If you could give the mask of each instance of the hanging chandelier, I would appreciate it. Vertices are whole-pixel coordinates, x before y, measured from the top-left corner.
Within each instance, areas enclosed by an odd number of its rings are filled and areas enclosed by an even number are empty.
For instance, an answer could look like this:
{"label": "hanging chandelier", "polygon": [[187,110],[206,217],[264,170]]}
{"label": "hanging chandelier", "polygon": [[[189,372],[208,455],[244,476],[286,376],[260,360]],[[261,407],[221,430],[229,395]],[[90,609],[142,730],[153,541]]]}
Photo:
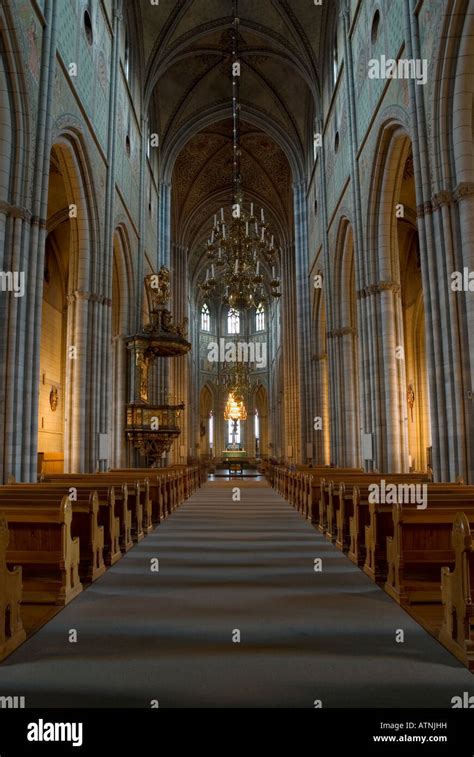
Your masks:
{"label": "hanging chandelier", "polygon": [[230,420],[235,423],[238,421],[243,421],[247,419],[247,412],[243,401],[238,401],[236,397],[231,393],[229,393],[227,402],[225,407],[224,414],[224,420],[228,421]]}
{"label": "hanging chandelier", "polygon": [[276,265],[279,255],[279,249],[266,221],[264,209],[260,209],[259,216],[253,202],[245,205],[241,184],[240,101],[240,64],[238,50],[238,0],[234,0],[234,23],[232,29],[233,129],[233,196],[230,216],[226,217],[223,207],[214,217],[214,224],[207,245],[207,255],[211,267],[207,268],[205,281],[199,285],[206,296],[219,291],[223,305],[227,304],[238,310],[249,309],[267,301],[262,267],[266,264],[271,270],[270,288],[272,297],[277,298],[281,296],[280,287],[281,283],[276,273]]}
{"label": "hanging chandelier", "polygon": [[232,394],[237,401],[243,401],[245,396],[252,388],[252,383],[249,368],[241,362],[237,362],[228,367],[224,368],[219,376],[218,383],[225,388],[225,390]]}

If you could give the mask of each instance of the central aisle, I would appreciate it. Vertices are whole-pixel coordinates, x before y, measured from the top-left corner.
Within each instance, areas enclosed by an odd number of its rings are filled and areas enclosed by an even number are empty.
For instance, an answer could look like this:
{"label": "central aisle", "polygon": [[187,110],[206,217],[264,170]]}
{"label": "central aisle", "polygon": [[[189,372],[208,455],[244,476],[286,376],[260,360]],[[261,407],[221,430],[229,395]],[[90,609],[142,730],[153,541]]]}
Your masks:
{"label": "central aisle", "polygon": [[[262,481],[220,481],[207,484],[133,550],[0,665],[0,695],[25,695],[27,707],[150,707],[150,700],[159,700],[159,707],[313,707],[316,699],[325,707],[450,707],[451,697],[474,691],[474,678],[464,667]],[[241,487],[241,501],[232,501],[233,487]],[[405,643],[395,642],[397,628],[405,631]],[[78,643],[68,642],[70,629],[77,629]],[[322,558],[322,572],[314,572],[314,558]],[[159,559],[159,573],[149,570],[154,557]],[[241,643],[233,642],[237,629],[240,633]]]}

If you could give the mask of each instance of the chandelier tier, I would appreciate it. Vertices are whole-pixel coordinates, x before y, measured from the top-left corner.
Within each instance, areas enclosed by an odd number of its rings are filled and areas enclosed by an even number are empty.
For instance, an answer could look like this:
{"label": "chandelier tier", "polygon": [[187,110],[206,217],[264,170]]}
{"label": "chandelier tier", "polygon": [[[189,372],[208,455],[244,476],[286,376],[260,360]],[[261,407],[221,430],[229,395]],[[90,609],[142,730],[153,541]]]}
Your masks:
{"label": "chandelier tier", "polygon": [[259,216],[253,202],[245,204],[241,185],[240,107],[240,64],[238,50],[238,21],[237,0],[234,0],[234,23],[232,29],[233,135],[233,196],[230,217],[226,217],[223,207],[214,217],[214,224],[207,245],[207,256],[211,264],[206,271],[206,280],[199,285],[207,297],[214,292],[219,292],[223,304],[227,304],[238,310],[256,307],[267,300],[262,267],[266,263],[271,269],[271,296],[277,298],[281,296],[279,289],[281,283],[275,271],[280,251],[266,221],[264,209],[260,209]]}
{"label": "chandelier tier", "polygon": [[231,393],[238,402],[243,402],[244,398],[252,388],[252,383],[249,368],[239,361],[224,369],[219,377],[218,382],[227,392]]}
{"label": "chandelier tier", "polygon": [[224,413],[224,420],[231,420],[235,423],[238,421],[243,421],[247,419],[247,412],[243,401],[239,400],[230,392],[225,408]]}

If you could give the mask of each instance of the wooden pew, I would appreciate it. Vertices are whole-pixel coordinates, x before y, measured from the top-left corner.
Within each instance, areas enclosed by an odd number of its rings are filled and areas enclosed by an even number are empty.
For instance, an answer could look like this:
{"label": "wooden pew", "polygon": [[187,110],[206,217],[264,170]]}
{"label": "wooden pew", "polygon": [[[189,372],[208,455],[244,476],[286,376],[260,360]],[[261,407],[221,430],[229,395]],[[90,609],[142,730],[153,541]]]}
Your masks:
{"label": "wooden pew", "polygon": [[[328,530],[328,515],[331,522],[331,538],[335,538],[336,520],[335,510],[332,501],[333,494],[337,495],[339,484],[344,481],[347,484],[367,480],[367,478],[375,475],[372,473],[367,473],[362,470],[356,469],[333,468],[327,470],[324,474],[319,477],[318,481],[313,481],[312,490],[312,520],[313,524],[317,525],[320,532],[325,534]],[[328,514],[328,508],[332,511]]]}
{"label": "wooden pew", "polygon": [[[106,551],[105,558],[106,563],[111,565],[121,558],[122,554],[126,552],[133,547],[132,530],[132,513],[128,499],[128,485],[119,483],[114,485],[107,481],[89,481],[84,478],[76,478],[71,475],[60,475],[58,481],[56,477],[44,478],[41,483],[52,485],[62,488],[67,487],[68,491],[71,487],[91,491],[96,490],[99,496],[100,512],[100,524],[104,526],[104,534],[108,537],[104,541],[110,540],[110,550]],[[118,545],[117,542],[117,528],[118,530]]]}
{"label": "wooden pew", "polygon": [[[140,477],[134,477],[103,473],[95,474],[59,474],[43,478],[43,482],[52,482],[65,483],[69,486],[84,484],[94,488],[98,486],[114,486],[116,497],[119,496],[119,488],[126,484],[126,493],[125,506],[131,511],[131,523],[132,539],[137,542],[141,541],[144,537],[144,514],[146,518],[145,524],[147,532],[151,529],[151,503],[149,495],[149,485],[144,478],[141,482]],[[129,549],[131,545],[126,542],[123,546]],[[122,488],[122,497],[125,493]]]}
{"label": "wooden pew", "polygon": [[[360,482],[350,489],[340,484],[337,513],[337,531],[336,546],[341,549],[348,549],[350,559],[361,567],[367,564],[367,541],[370,523],[369,486],[374,483],[379,483],[383,479],[390,483],[429,483],[428,478],[418,474],[388,474],[375,477],[369,482]],[[385,556],[385,541],[382,536],[383,554]],[[391,504],[388,508],[391,523]],[[376,534],[378,530],[374,529],[371,533]]]}
{"label": "wooden pew", "polygon": [[454,522],[452,533],[452,542],[455,558],[454,568],[443,567],[441,571],[441,592],[443,607],[443,622],[439,635],[439,640],[465,665],[474,673],[474,529],[465,513],[457,512]]}
{"label": "wooden pew", "polygon": [[7,521],[10,539],[6,554],[6,561],[8,566],[22,565],[23,593],[22,601],[34,603],[51,603],[59,605],[66,605],[84,589],[79,577],[80,550],[79,539],[71,536],[72,514],[72,506],[68,495],[64,495],[60,500],[50,504],[11,505],[2,501],[1,508]]}
{"label": "wooden pew", "polygon": [[331,473],[331,478],[321,477],[319,487],[319,516],[317,519],[318,528],[321,533],[328,534],[331,541],[336,538],[335,534],[337,521],[333,498],[339,494],[339,487],[342,482],[346,486],[353,485],[367,480],[374,481],[374,473],[350,472],[336,470]]}
{"label": "wooden pew", "polygon": [[172,466],[167,468],[147,469],[116,469],[109,471],[111,475],[117,474],[122,475],[128,474],[148,477],[150,482],[150,495],[152,500],[153,514],[153,522],[159,522],[169,515],[200,486],[199,468],[195,466],[188,467],[178,466]]}
{"label": "wooden pew", "polygon": [[151,504],[151,518],[153,526],[158,524],[167,517],[168,511],[168,494],[167,475],[164,471],[165,469],[114,469],[107,472],[107,475],[111,475],[124,476],[131,479],[134,475],[140,477],[148,478],[149,482],[149,492]]}
{"label": "wooden pew", "polygon": [[[454,567],[455,555],[451,540],[453,523],[456,513],[456,509],[431,508],[427,511],[406,507],[396,504],[393,508],[394,537],[387,537],[387,548],[388,570],[385,591],[402,606],[418,602],[441,602],[441,570],[443,566]],[[470,525],[474,527],[474,508],[464,511]]]}
{"label": "wooden pew", "polygon": [[[76,500],[71,499],[72,515],[71,534],[73,539],[78,537],[80,548],[79,575],[82,581],[94,581],[105,573],[104,552],[104,528],[98,523],[99,509],[99,499],[96,491],[76,492]],[[64,495],[68,493],[63,486],[59,489],[38,484],[16,484],[12,486],[0,486],[0,509],[7,507],[21,507],[25,506],[42,507],[58,501]]]}
{"label": "wooden pew", "polygon": [[273,465],[273,486],[280,495],[287,500],[300,512],[307,518],[311,517],[312,523],[316,525],[319,523],[319,513],[321,492],[320,488],[321,480],[330,480],[343,474],[353,475],[363,473],[363,469],[351,468],[338,468],[331,466],[304,466],[298,465],[293,471],[283,466]]}
{"label": "wooden pew", "polygon": [[[349,519],[349,543],[348,558],[362,569],[367,561],[367,555],[366,538],[369,538],[368,533],[373,534],[375,539],[379,539],[378,534],[383,535],[382,528],[367,530],[370,524],[369,493],[369,482],[356,484],[352,488],[352,496],[347,488],[344,493],[344,499],[340,496],[339,508],[340,512],[339,521],[342,533],[338,538],[337,546],[342,543],[346,545],[347,523]],[[388,505],[390,528],[392,530],[392,506]],[[387,476],[382,476],[371,483],[379,481],[383,478],[388,481],[390,477],[387,473]],[[383,557],[386,553],[386,542],[382,540]],[[415,479],[410,482],[415,483]]]}
{"label": "wooden pew", "polygon": [[337,478],[326,482],[321,497],[323,501],[322,508],[325,506],[327,512],[321,514],[326,523],[325,530],[320,524],[320,529],[330,541],[341,541],[341,537],[338,537],[337,528],[338,530],[339,511],[342,502],[341,489],[344,496],[347,485],[360,485],[364,487],[375,483],[379,485],[382,479],[389,483],[409,484],[426,483],[430,482],[430,475],[422,473],[382,474],[371,472],[357,473],[350,473],[346,476],[342,476],[338,473]]}
{"label": "wooden pew", "polygon": [[[365,573],[373,580],[377,582],[382,582],[386,580],[388,567],[387,554],[387,538],[393,535],[393,504],[372,503],[368,504],[369,521],[365,526],[365,559],[363,568]],[[443,508],[452,508],[459,509],[465,505],[469,507],[474,507],[474,487],[461,485],[457,483],[446,484],[442,483],[431,483],[427,485],[428,503],[428,510]],[[365,502],[367,502],[368,493],[364,492]]]}
{"label": "wooden pew", "polygon": [[[341,469],[332,469],[330,476],[321,477],[319,485],[315,494],[315,486],[313,481],[312,507],[313,511],[312,518],[313,525],[318,525],[318,529],[331,541],[335,541],[340,548],[350,549],[350,517],[352,513],[352,495],[354,486],[380,482],[383,477],[388,481],[405,481],[409,483],[429,480],[428,474],[382,474]],[[317,496],[319,496],[319,513],[317,518],[314,513],[314,503]],[[338,513],[342,504],[342,514]]]}
{"label": "wooden pew", "polygon": [[2,516],[0,520],[0,662],[25,640],[26,634],[22,624],[20,605],[22,597],[22,567],[15,567],[11,571],[7,565],[6,556],[9,539],[9,534],[6,519]]}

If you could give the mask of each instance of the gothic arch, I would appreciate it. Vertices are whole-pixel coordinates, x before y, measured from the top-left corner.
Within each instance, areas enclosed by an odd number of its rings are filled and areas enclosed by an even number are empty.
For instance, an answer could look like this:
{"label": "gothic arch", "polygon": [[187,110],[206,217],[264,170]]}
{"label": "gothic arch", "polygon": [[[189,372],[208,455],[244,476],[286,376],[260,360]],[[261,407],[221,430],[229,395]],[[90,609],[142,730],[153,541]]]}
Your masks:
{"label": "gothic arch", "polygon": [[110,436],[111,442],[110,457],[113,467],[126,467],[126,446],[124,430],[126,419],[127,387],[126,379],[127,371],[127,355],[126,338],[133,332],[133,322],[134,310],[132,306],[134,289],[134,279],[128,230],[125,224],[119,224],[114,230],[113,249],[112,295],[111,320],[111,366],[112,374],[110,427]]}
{"label": "gothic arch", "polygon": [[[160,169],[162,180],[167,183],[171,183],[174,166],[177,157],[188,141],[196,134],[214,123],[232,118],[232,106],[226,102],[203,109],[192,118],[188,119],[166,144],[163,149]],[[242,103],[242,110],[241,114],[242,120],[263,131],[276,142],[286,155],[292,171],[293,182],[303,181],[304,173],[304,151],[300,145],[295,145],[287,133],[280,125],[265,117],[265,115],[251,105]]]}
{"label": "gothic arch", "polygon": [[356,288],[354,236],[352,225],[347,217],[343,216],[340,220],[337,234],[331,297],[334,311],[333,322],[334,327],[330,335],[329,352],[333,378],[331,382],[331,424],[335,427],[332,435],[333,445],[331,458],[337,465],[358,467],[360,463],[359,456],[360,436],[359,429],[358,346]]}
{"label": "gothic arch", "polygon": [[31,147],[29,105],[23,71],[23,64],[18,53],[20,46],[14,30],[17,25],[8,8],[3,4],[0,8],[0,177],[0,202],[15,205],[25,204],[29,173],[30,155]]}
{"label": "gothic arch", "polygon": [[[199,399],[199,427],[200,457],[206,457],[209,452],[209,426],[208,422],[211,411],[216,415],[217,405],[214,386],[208,382],[200,388]],[[214,445],[215,443],[217,430],[214,426]]]}
{"label": "gothic arch", "polygon": [[[416,338],[411,326],[415,299],[423,294],[423,281],[416,262],[418,243],[413,247],[413,235],[418,239],[416,217],[417,201],[411,140],[406,127],[391,118],[381,126],[370,193],[371,199],[368,215],[368,266],[366,272],[367,285],[361,293],[369,325],[368,329],[370,393],[365,386],[365,401],[370,409],[375,454],[374,461],[375,469],[391,471],[408,471],[413,457],[417,468],[425,469],[429,442],[428,433],[422,434],[421,441],[424,450],[422,455],[418,444],[416,457],[411,448],[411,417],[408,404],[412,373],[422,373],[426,377],[426,355],[415,355]],[[416,410],[425,417],[429,411],[428,398],[420,388],[417,395],[424,396],[425,407]],[[416,278],[418,290],[408,289],[408,283]],[[415,370],[416,360],[423,360],[423,367]],[[419,422],[418,431],[427,426]],[[404,211],[406,204],[409,211],[405,219]]]}
{"label": "gothic arch", "polygon": [[253,404],[255,412],[258,412],[260,432],[259,443],[259,455],[265,457],[268,455],[269,409],[268,393],[266,387],[262,384],[258,384],[255,388],[253,400]]}
{"label": "gothic arch", "polygon": [[446,8],[436,68],[434,92],[432,100],[432,149],[435,159],[433,167],[433,175],[435,186],[440,190],[451,188],[462,182],[470,182],[474,181],[473,116],[474,66],[473,39],[474,35],[474,16],[467,8],[465,0],[452,0]]}
{"label": "gothic arch", "polygon": [[[100,327],[104,309],[109,305],[100,292],[100,269],[99,256],[95,253],[99,248],[98,222],[88,158],[80,137],[75,131],[66,127],[57,136],[51,148],[51,165],[55,168],[50,173],[49,193],[54,192],[55,204],[68,211],[63,225],[65,229],[63,253],[67,258],[67,294],[65,306],[66,320],[64,344],[62,350],[64,365],[64,465],[66,471],[82,472],[95,469],[97,464],[98,440],[94,424],[99,422],[99,394],[91,389],[98,384],[99,358],[106,346],[103,342],[103,331]],[[56,182],[56,174],[60,175],[60,181]]]}
{"label": "gothic arch", "polygon": [[101,267],[100,257],[97,253],[101,243],[94,181],[88,154],[81,135],[74,127],[63,126],[53,141],[52,152],[56,154],[64,180],[69,206],[76,205],[76,216],[70,215],[76,253],[70,273],[70,292],[77,290],[91,292],[96,292],[101,289],[103,271]]}

